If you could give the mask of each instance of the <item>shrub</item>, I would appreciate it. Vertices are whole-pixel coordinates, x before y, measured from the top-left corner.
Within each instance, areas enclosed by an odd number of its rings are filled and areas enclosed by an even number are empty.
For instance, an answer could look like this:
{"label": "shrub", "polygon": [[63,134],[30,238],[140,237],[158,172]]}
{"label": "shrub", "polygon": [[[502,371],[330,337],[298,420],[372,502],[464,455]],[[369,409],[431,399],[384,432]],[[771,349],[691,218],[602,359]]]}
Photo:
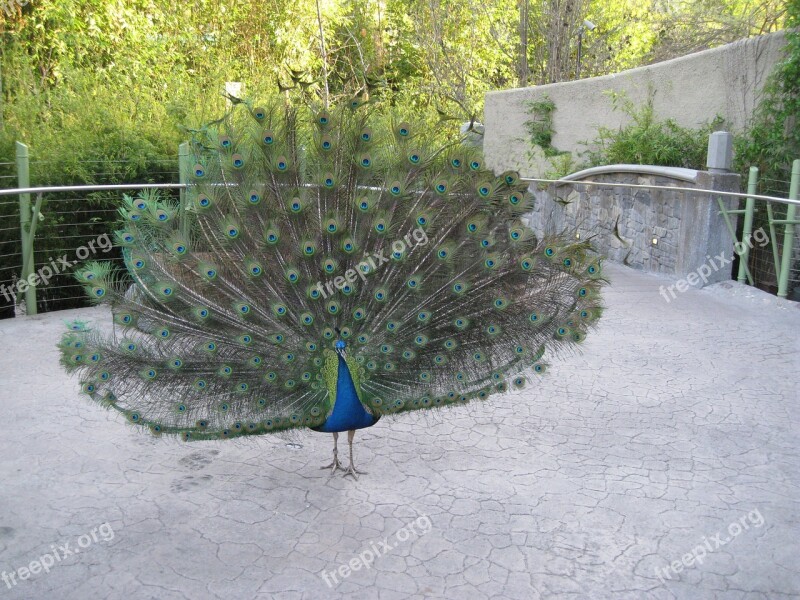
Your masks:
{"label": "shrub", "polygon": [[590,145],[587,155],[589,166],[612,164],[636,164],[681,167],[697,169],[704,169],[709,134],[721,128],[723,121],[721,117],[716,117],[710,122],[697,129],[687,128],[679,125],[672,119],[659,120],[653,107],[653,94],[651,93],[647,101],[638,108],[631,101],[621,94],[611,95],[615,110],[622,110],[631,119],[628,124],[616,130],[605,127],[598,127],[598,136]]}

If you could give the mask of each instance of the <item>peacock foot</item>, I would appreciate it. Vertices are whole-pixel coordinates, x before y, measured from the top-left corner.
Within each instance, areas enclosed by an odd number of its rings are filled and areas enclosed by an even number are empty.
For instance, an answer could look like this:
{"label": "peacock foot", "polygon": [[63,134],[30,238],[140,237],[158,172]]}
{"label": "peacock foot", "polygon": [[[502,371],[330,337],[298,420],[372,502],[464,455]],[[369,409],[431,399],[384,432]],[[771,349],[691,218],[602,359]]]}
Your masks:
{"label": "peacock foot", "polygon": [[321,467],[321,469],[331,469],[331,476],[338,470],[344,470],[343,466],[339,460],[336,452],[334,452],[333,461],[329,464]]}
{"label": "peacock foot", "polygon": [[345,472],[343,476],[345,477],[350,476],[357,480],[359,474],[367,474],[367,472],[361,471],[356,469],[352,461],[347,469],[343,469]]}
{"label": "peacock foot", "polygon": [[333,453],[333,461],[328,465],[321,467],[321,469],[331,469],[331,477],[337,470],[344,470],[341,463],[338,458],[338,433],[333,433],[334,444]]}

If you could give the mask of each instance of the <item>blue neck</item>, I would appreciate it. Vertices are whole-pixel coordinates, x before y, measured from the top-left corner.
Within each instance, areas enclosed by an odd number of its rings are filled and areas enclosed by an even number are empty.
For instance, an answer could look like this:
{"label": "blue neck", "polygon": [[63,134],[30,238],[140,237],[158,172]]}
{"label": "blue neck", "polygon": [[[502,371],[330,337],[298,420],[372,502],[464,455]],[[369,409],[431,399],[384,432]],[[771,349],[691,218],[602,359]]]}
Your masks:
{"label": "blue neck", "polygon": [[336,396],[333,409],[329,417],[321,426],[313,429],[324,432],[340,432],[364,428],[374,425],[378,418],[368,413],[358,398],[356,388],[348,367],[341,354],[338,355],[338,370],[336,390]]}

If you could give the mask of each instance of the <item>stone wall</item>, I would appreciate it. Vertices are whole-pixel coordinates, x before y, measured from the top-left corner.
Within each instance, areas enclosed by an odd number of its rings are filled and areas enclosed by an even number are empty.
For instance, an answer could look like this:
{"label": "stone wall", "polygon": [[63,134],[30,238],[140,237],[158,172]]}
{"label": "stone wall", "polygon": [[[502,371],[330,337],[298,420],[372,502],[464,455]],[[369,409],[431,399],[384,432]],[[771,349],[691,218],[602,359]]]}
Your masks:
{"label": "stone wall", "polygon": [[[629,188],[611,185],[605,186],[588,185],[580,181],[589,179],[593,182],[650,185],[738,191],[740,176],[733,174],[718,174],[692,170],[616,165],[582,171],[569,177],[569,183],[552,184],[544,188],[530,187],[536,199],[534,210],[527,215],[528,223],[538,234],[569,230],[582,239],[591,238],[592,244],[605,258],[643,270],[674,275],[679,278],[696,271],[704,264],[710,264],[709,257],[724,254],[726,259],[733,259],[733,241],[719,212],[717,198],[707,193]],[[727,265],[712,272],[702,284],[731,279],[731,266]],[[732,201],[725,200],[725,207]]]}
{"label": "stone wall", "polygon": [[785,39],[783,31],[773,34],[752,38],[679,58],[606,76],[541,86],[487,93],[485,100],[484,123],[485,127],[484,148],[487,165],[499,172],[513,168],[528,177],[541,177],[551,168],[548,160],[528,142],[525,123],[531,119],[528,104],[546,97],[554,102],[553,122],[554,136],[551,144],[556,148],[576,154],[586,150],[585,143],[596,138],[598,125],[614,129],[627,123],[627,116],[613,109],[608,92],[622,93],[638,106],[644,103],[652,89],[655,112],[661,118],[672,118],[682,126],[695,128],[719,116],[725,119],[729,130],[741,130],[749,120],[759,100],[762,88],[775,63],[782,58]]}

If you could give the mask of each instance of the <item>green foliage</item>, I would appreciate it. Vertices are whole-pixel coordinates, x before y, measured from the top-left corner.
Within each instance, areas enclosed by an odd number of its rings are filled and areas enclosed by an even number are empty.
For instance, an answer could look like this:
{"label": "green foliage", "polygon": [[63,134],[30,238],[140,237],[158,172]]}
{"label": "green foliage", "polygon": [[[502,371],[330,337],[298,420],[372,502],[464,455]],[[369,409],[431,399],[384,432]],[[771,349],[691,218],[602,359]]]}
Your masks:
{"label": "green foliage", "polygon": [[552,146],[552,138],[554,134],[552,114],[556,109],[556,105],[549,97],[545,96],[541,100],[531,101],[526,104],[528,111],[532,118],[525,123],[526,129],[530,137],[530,142],[535,146],[540,147],[546,157],[553,157],[560,154],[559,150]]}
{"label": "green foliage", "polygon": [[644,104],[639,107],[623,95],[612,94],[612,100],[615,110],[621,110],[629,119],[629,123],[616,130],[605,127],[598,127],[598,136],[591,144],[587,154],[589,166],[612,164],[637,164],[681,167],[699,169],[704,169],[709,134],[721,128],[723,121],[718,117],[707,124],[697,129],[682,127],[672,119],[660,120],[655,113],[652,93]]}
{"label": "green foliage", "polygon": [[544,179],[559,179],[578,170],[574,156],[570,152],[565,152],[553,157],[550,161],[550,169],[544,173]]}
{"label": "green foliage", "polygon": [[765,88],[764,96],[745,135],[736,140],[736,162],[745,179],[750,166],[757,166],[760,171],[760,193],[785,195],[788,191],[792,160],[800,158],[800,88],[800,30],[800,0],[791,0],[787,5],[787,26],[793,28],[786,33],[787,43],[784,60],[778,64]]}

